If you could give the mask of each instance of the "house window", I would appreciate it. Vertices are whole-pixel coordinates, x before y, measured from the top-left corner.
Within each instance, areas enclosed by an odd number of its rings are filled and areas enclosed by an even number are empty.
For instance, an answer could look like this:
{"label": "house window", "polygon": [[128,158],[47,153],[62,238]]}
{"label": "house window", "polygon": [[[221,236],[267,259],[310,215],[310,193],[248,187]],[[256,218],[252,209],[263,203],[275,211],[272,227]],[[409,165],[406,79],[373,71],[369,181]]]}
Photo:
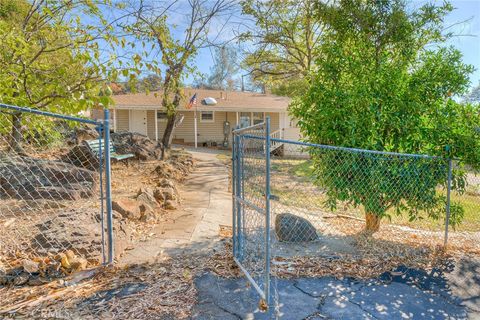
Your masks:
{"label": "house window", "polygon": [[200,121],[203,122],[214,122],[214,112],[212,111],[201,111],[200,117]]}
{"label": "house window", "polygon": [[249,112],[241,112],[240,115],[240,119],[239,123],[241,128],[247,127],[251,125],[251,121],[250,119],[251,113]]}
{"label": "house window", "polygon": [[167,112],[163,112],[159,111],[157,113],[157,117],[158,121],[163,122],[167,122],[168,118]]}
{"label": "house window", "polygon": [[253,112],[253,125],[255,125],[263,122],[264,120],[264,113],[262,112]]}

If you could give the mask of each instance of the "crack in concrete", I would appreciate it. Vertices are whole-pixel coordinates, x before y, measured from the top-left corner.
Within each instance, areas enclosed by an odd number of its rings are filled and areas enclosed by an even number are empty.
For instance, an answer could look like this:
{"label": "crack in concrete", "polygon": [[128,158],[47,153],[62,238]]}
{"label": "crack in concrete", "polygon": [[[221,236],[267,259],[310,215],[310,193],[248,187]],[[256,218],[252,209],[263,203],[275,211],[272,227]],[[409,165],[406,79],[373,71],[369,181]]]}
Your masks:
{"label": "crack in concrete", "polygon": [[298,282],[296,280],[293,284],[293,285],[296,289],[309,296],[313,298],[318,298],[323,296],[325,296],[321,294],[319,295],[314,295],[304,290],[298,286]]}
{"label": "crack in concrete", "polygon": [[[317,295],[313,295],[299,287],[297,282],[296,280],[293,284],[294,287],[301,292],[313,298],[320,298],[320,302],[318,306],[319,311],[311,315],[307,316],[304,320],[308,320],[310,318],[317,315],[322,317],[326,319],[328,319],[327,317],[320,313],[327,297],[328,296],[323,294]],[[340,295],[346,298],[346,301],[360,308],[366,314],[374,319],[379,319],[373,315],[373,314],[363,308],[361,304],[350,300],[347,296],[343,295]],[[359,287],[349,292],[350,294],[353,293],[359,292],[367,285],[360,285]]]}
{"label": "crack in concrete", "polygon": [[347,302],[348,302],[359,307],[361,310],[369,316],[373,318],[374,319],[380,319],[376,317],[372,314],[372,313],[366,310],[362,307],[361,303],[359,303],[352,301],[347,298]]}
{"label": "crack in concrete", "polygon": [[223,307],[214,302],[211,303],[221,310],[229,314],[230,314],[240,320],[243,320],[243,318],[238,314]]}
{"label": "crack in concrete", "polygon": [[315,316],[316,317],[324,319],[332,319],[320,313],[320,311],[318,311],[302,319],[303,320],[313,320]]}
{"label": "crack in concrete", "polygon": [[[369,311],[364,309],[364,308],[361,303],[358,303],[353,301],[347,297],[346,297],[348,302],[358,307],[366,314],[374,319],[380,319],[376,317]],[[361,291],[364,288],[368,286],[368,284],[362,284],[355,290],[351,289],[353,290],[349,293],[357,293]]]}

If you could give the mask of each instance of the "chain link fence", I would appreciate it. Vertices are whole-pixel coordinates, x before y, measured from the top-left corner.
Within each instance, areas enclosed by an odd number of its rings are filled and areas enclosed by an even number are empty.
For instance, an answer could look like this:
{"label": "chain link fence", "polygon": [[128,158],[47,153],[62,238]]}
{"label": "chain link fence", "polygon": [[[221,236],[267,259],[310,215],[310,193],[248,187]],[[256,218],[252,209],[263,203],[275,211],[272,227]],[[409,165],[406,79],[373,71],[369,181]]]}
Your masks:
{"label": "chain link fence", "polygon": [[267,124],[262,123],[255,126],[234,131],[233,170],[233,192],[234,196],[233,203],[234,257],[237,263],[244,272],[261,297],[265,300],[269,295],[269,266],[267,238],[269,230],[265,215],[268,210],[266,202],[267,170],[267,146],[265,141],[268,130]]}
{"label": "chain link fence", "polygon": [[[278,309],[284,304],[275,284],[279,278],[329,275],[371,278],[401,266],[423,269],[431,268],[447,246],[447,254],[480,256],[480,181],[478,173],[449,159],[424,155],[391,153],[312,144],[269,137],[268,119],[265,132],[251,134],[248,127],[235,133],[234,178],[237,228],[234,232],[238,262],[251,281],[261,288],[269,288],[268,282],[273,281],[271,294]],[[260,289],[260,296],[266,292]]]}
{"label": "chain link fence", "polygon": [[[2,228],[0,235],[0,268],[2,285],[16,285],[44,283],[67,274],[103,263],[111,262],[113,249],[110,244],[112,240],[111,217],[107,214],[109,206],[109,166],[108,137],[108,122],[99,122],[87,119],[65,116],[36,110],[5,105],[0,105],[0,224]],[[107,138],[98,140],[97,150],[93,150],[86,142],[78,143],[91,138],[75,134],[81,126],[93,126]]]}

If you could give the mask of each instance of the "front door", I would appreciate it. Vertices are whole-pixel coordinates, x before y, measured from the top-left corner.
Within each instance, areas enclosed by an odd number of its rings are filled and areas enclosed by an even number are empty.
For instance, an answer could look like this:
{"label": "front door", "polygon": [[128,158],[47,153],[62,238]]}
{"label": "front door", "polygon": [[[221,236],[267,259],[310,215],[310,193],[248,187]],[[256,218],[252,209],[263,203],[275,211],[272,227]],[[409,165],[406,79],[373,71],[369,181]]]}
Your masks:
{"label": "front door", "polygon": [[147,135],[147,111],[145,110],[131,110],[130,128],[130,132],[138,133],[140,134]]}

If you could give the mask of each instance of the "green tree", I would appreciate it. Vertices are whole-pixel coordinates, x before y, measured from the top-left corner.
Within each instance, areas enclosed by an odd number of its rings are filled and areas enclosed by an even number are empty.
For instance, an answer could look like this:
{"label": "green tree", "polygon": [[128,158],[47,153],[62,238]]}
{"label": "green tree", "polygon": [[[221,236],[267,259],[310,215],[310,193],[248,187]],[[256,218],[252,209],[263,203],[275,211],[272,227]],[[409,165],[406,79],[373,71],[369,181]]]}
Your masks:
{"label": "green tree", "polygon": [[244,0],[242,2],[243,13],[253,18],[254,26],[242,34],[242,38],[253,43],[253,52],[248,52],[244,62],[245,69],[249,70],[254,80],[263,82],[267,86],[276,94],[293,96],[302,94],[307,86],[306,77],[314,65],[314,59],[319,56],[316,49],[321,40],[323,27],[321,20],[315,18],[315,0],[276,0],[270,1]]}
{"label": "green tree", "polygon": [[[162,91],[162,105],[167,111],[168,119],[162,139],[162,157],[166,156],[164,152],[170,148],[170,142],[172,137],[178,109],[182,100],[182,80],[187,76],[196,72],[196,68],[192,63],[199,49],[212,45],[212,28],[215,21],[222,31],[222,22],[218,20],[223,16],[228,16],[235,4],[235,0],[217,0],[213,1],[203,0],[192,0],[185,3],[180,3],[180,8],[175,7],[176,2],[162,1],[140,1],[129,9],[137,20],[132,24],[123,27],[138,39],[152,44],[157,51],[155,55],[161,58],[146,64],[149,69],[158,73],[164,68]],[[167,17],[171,14],[178,14],[172,7],[185,13],[185,25],[170,23]]]}
{"label": "green tree", "polygon": [[220,46],[222,47],[215,48],[214,63],[210,71],[210,75],[208,78],[208,87],[215,89],[225,90],[226,89],[233,90],[235,85],[234,75],[238,72],[239,68],[237,60],[238,56],[237,52],[234,47],[228,46]]}
{"label": "green tree", "polygon": [[125,92],[144,92],[157,91],[161,90],[162,86],[162,79],[160,75],[153,73],[155,74],[150,74],[146,76],[139,79],[135,79],[135,81],[125,83]]}
{"label": "green tree", "polygon": [[[31,2],[23,0],[0,0],[0,100],[4,103],[69,114],[76,114],[80,111],[99,104],[107,108],[111,101],[107,95],[99,96],[99,89],[106,78],[114,77],[117,71],[109,68],[115,59],[100,54],[99,41],[106,47],[116,41],[109,33],[109,25],[103,18],[98,5],[106,1],[76,0],[69,1],[55,0],[39,0]],[[14,113],[12,117],[11,142],[11,149],[22,152],[21,143],[23,139],[22,127],[23,117],[22,113]],[[48,129],[52,122],[42,120],[40,116],[29,119],[29,129],[35,127],[36,131]],[[92,22],[85,24],[85,19]]]}
{"label": "green tree", "polygon": [[[480,163],[480,140],[474,125],[480,120],[477,106],[456,103],[450,96],[463,94],[467,90],[472,67],[463,63],[460,52],[451,47],[433,46],[442,43],[449,36],[442,34],[442,20],[453,8],[447,3],[441,6],[427,4],[416,10],[407,9],[404,2],[399,0],[366,1],[362,0],[342,0],[333,5],[318,3],[318,18],[324,22],[328,31],[322,40],[307,94],[297,99],[291,107],[292,114],[299,119],[298,123],[305,137],[315,143],[391,152],[427,154],[459,158],[476,169]],[[446,180],[445,160],[431,159],[406,160],[402,158],[341,151],[320,153],[312,152],[318,183],[326,188],[330,204],[333,208],[338,200],[363,206],[366,214],[366,230],[370,232],[378,230],[381,218],[393,209],[399,214],[407,212],[413,221],[423,214],[435,218],[439,217],[445,206],[445,197],[436,193],[436,188]],[[464,176],[456,169],[454,187],[460,189],[465,186]],[[452,222],[457,224],[462,214],[461,207],[454,206]]]}

